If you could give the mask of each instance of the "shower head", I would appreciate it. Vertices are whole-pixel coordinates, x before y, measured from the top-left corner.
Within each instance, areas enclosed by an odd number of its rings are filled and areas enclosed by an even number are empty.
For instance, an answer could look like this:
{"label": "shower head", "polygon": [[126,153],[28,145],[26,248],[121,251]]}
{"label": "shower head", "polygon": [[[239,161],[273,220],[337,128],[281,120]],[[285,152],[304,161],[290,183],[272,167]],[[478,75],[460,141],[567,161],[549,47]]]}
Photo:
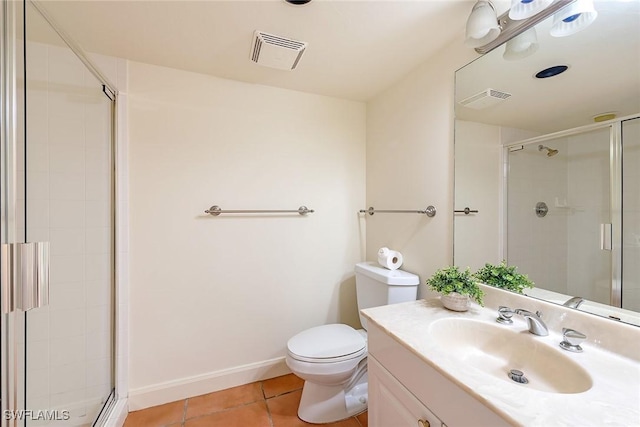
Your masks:
{"label": "shower head", "polygon": [[550,148],[543,145],[539,145],[538,148],[539,151],[547,150],[547,157],[551,157],[557,154],[558,154],[559,150]]}

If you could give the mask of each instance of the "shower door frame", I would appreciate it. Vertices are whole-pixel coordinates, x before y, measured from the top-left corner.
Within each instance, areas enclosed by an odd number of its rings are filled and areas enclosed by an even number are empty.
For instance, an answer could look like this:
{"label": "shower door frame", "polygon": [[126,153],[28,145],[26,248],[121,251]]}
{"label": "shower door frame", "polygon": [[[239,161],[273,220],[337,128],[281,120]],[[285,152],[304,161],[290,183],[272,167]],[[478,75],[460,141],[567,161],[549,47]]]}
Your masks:
{"label": "shower door frame", "polygon": [[501,259],[507,259],[508,249],[508,237],[506,231],[508,216],[507,207],[508,193],[509,153],[510,149],[522,147],[534,144],[540,144],[552,139],[572,136],[602,129],[609,128],[609,142],[610,204],[612,231],[610,296],[610,305],[620,308],[622,307],[622,185],[622,122],[640,117],[639,113],[603,122],[569,129],[519,141],[503,147],[503,177],[502,186],[503,204],[502,208],[503,220],[500,229],[504,230],[501,248]]}
{"label": "shower door frame", "polygon": [[[24,135],[25,119],[24,102],[20,103],[18,82],[22,73],[24,77],[24,59],[18,51],[20,20],[24,21],[24,2],[4,1],[0,2],[0,22],[2,26],[0,34],[0,122],[0,205],[2,209],[0,223],[0,240],[2,245],[18,243],[24,240],[24,236],[18,236],[17,227],[17,185],[18,179],[17,170],[19,135],[18,131],[21,127]],[[13,309],[12,283],[8,283],[4,265],[0,272],[1,289],[0,302],[2,309],[0,316],[1,341],[0,346],[0,385],[1,403],[0,426],[5,427],[16,427],[20,424],[16,416],[20,410],[24,410],[25,365],[24,356],[24,342],[20,348],[19,336],[24,334],[26,325],[24,312]]]}

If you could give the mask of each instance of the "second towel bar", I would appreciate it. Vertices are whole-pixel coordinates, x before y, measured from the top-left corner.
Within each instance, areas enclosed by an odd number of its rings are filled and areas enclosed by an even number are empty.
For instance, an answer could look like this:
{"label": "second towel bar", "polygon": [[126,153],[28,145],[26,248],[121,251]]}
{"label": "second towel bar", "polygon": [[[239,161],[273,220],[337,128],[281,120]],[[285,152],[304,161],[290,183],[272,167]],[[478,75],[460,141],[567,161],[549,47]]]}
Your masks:
{"label": "second towel bar", "polygon": [[380,210],[373,207],[369,207],[369,209],[365,210],[360,210],[359,213],[367,213],[372,216],[374,213],[411,213],[424,214],[430,217],[434,217],[436,214],[436,208],[430,204],[426,209],[420,210]]}
{"label": "second towel bar", "polygon": [[472,213],[476,213],[480,212],[477,210],[473,210],[468,207],[466,207],[462,210],[454,210],[454,213],[463,213],[466,215],[468,215]]}

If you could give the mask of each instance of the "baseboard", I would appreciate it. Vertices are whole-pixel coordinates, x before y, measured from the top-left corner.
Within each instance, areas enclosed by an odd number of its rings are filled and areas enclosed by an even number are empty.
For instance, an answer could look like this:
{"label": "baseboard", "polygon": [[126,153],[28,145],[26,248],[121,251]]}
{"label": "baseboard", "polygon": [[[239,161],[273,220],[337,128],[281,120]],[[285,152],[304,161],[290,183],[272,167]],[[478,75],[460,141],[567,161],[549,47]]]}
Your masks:
{"label": "baseboard", "polygon": [[196,376],[167,382],[130,390],[128,399],[129,411],[134,411],[208,393],[275,377],[287,374],[291,372],[287,366],[284,357],[277,358],[218,371]]}
{"label": "baseboard", "polygon": [[103,427],[122,427],[126,419],[128,412],[127,401],[126,397],[116,402]]}

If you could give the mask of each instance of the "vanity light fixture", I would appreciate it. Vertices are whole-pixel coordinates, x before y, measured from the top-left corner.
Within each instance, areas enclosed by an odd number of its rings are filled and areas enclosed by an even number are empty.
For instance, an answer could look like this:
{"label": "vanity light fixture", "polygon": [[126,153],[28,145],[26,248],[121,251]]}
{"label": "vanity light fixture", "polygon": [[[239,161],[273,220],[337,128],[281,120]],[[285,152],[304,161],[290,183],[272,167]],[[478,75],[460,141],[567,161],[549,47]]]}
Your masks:
{"label": "vanity light fixture", "polygon": [[594,7],[592,0],[577,0],[576,2],[563,9],[554,15],[553,22],[550,34],[555,37],[562,37],[571,35],[582,30],[594,22],[598,14]]}
{"label": "vanity light fixture", "polygon": [[490,1],[478,0],[473,7],[466,24],[465,41],[466,45],[472,47],[480,47],[494,40],[500,35],[501,29],[499,25],[497,15],[494,6]]}
{"label": "vanity light fixture", "polygon": [[520,20],[527,19],[539,13],[548,7],[553,3],[553,0],[511,0],[511,7],[509,13],[509,18],[516,20]]}
{"label": "vanity light fixture", "polygon": [[[549,5],[529,18],[516,20],[510,17],[510,11],[506,12],[498,17],[497,21],[499,24],[499,35],[495,38],[483,45],[472,44],[468,42],[469,36],[469,21],[471,21],[471,15],[467,25],[467,36],[465,42],[468,46],[475,47],[476,52],[483,54],[487,53],[499,46],[523,33],[557,12],[576,2],[578,0],[553,0]],[[490,3],[485,1],[478,1],[472,11],[472,15],[479,3]],[[537,2],[541,0],[529,0],[529,3]],[[526,0],[518,0],[519,4]],[[484,33],[488,33],[487,26]]]}
{"label": "vanity light fixture", "polygon": [[503,58],[506,60],[517,60],[522,59],[531,55],[537,51],[539,46],[535,27],[534,26],[521,34],[507,41]]}

